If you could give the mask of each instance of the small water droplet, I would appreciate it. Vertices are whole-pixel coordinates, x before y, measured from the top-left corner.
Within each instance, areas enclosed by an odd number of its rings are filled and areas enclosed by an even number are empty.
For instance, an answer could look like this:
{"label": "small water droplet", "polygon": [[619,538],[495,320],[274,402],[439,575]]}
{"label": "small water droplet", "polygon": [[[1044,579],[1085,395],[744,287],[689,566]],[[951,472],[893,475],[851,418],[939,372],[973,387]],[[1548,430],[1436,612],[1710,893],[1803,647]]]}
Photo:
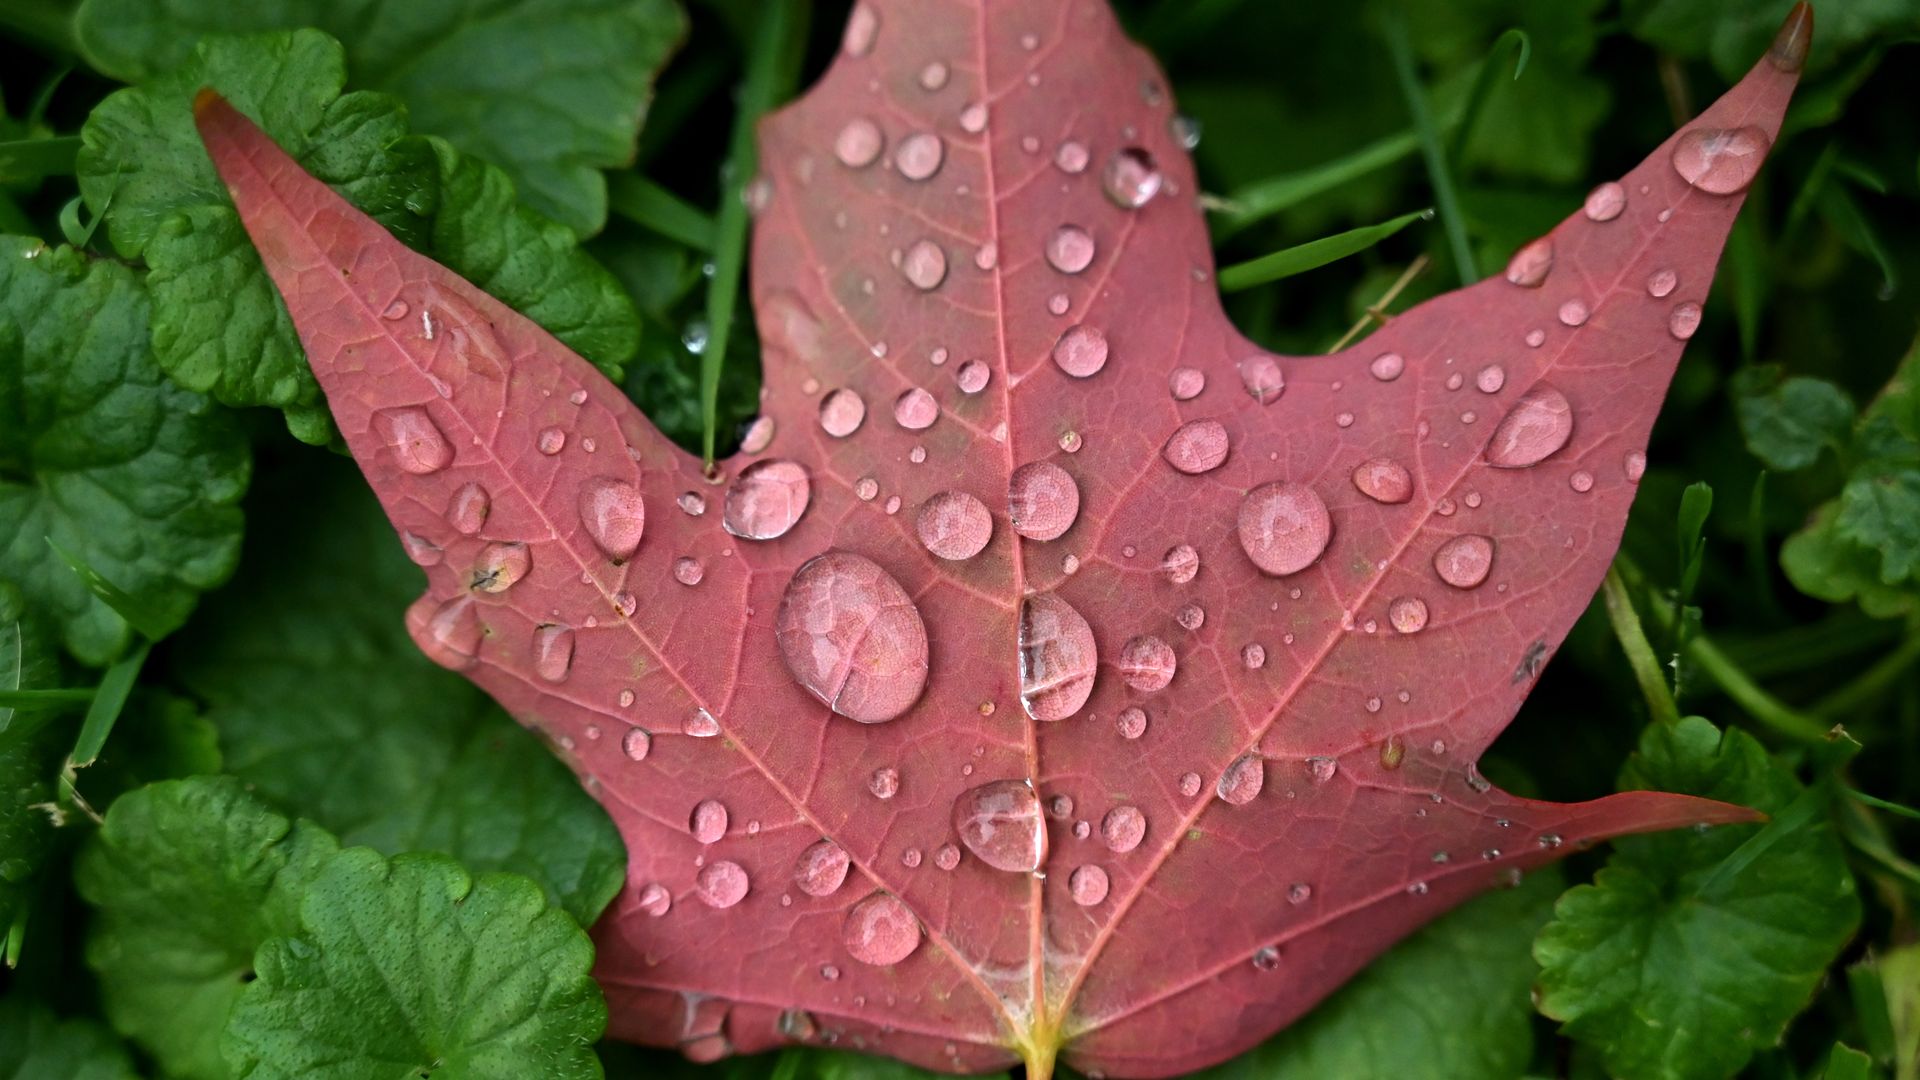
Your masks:
{"label": "small water droplet", "polygon": [[1054,162],[1057,168],[1070,175],[1076,175],[1084,171],[1089,163],[1090,155],[1085,144],[1076,140],[1065,140],[1057,148],[1054,157]]}
{"label": "small water droplet", "polygon": [[578,508],[582,524],[597,547],[611,559],[623,562],[635,553],[643,536],[645,521],[644,500],[638,488],[626,481],[598,476],[582,485]]}
{"label": "small water droplet", "polygon": [[394,299],[382,312],[382,317],[389,320],[398,320],[406,317],[410,310],[409,304],[403,299]]}
{"label": "small water droplet", "polygon": [[689,831],[700,844],[714,844],[724,837],[729,821],[729,814],[725,806],[717,800],[709,799],[700,802],[694,807],[689,820]]}
{"label": "small water droplet", "polygon": [[1148,715],[1144,710],[1136,706],[1129,706],[1116,715],[1116,729],[1122,737],[1131,740],[1140,738],[1146,731],[1148,724]]}
{"label": "small water droplet", "polygon": [[1379,758],[1382,768],[1390,771],[1398,769],[1404,760],[1405,746],[1399,735],[1391,734],[1381,744]]}
{"label": "small water droplet", "polygon": [[567,437],[565,432],[557,427],[549,427],[542,430],[537,437],[537,448],[541,454],[551,456],[559,453],[565,446]]}
{"label": "small water droplet", "polygon": [[1050,356],[1062,372],[1077,378],[1087,378],[1099,372],[1108,361],[1109,347],[1105,334],[1098,328],[1083,324],[1076,324],[1065,331],[1056,342]]}
{"label": "small water droplet", "polygon": [[1050,541],[1064,534],[1077,519],[1080,503],[1079,487],[1065,469],[1050,462],[1032,462],[1017,468],[1010,478],[1009,493],[1009,516],[1013,529],[1022,536],[1038,541]]}
{"label": "small water droplet", "polygon": [[1494,555],[1494,543],[1490,537],[1477,534],[1463,534],[1454,537],[1442,544],[1436,552],[1433,562],[1436,572],[1443,581],[1456,588],[1471,589],[1483,583],[1489,574]]}
{"label": "small water droplet", "polygon": [[1208,418],[1189,421],[1176,429],[1163,446],[1162,457],[1177,470],[1187,475],[1199,475],[1213,470],[1225,462],[1229,453],[1229,436],[1226,428],[1220,421]]}
{"label": "small water droplet", "polygon": [[1325,503],[1317,493],[1303,484],[1281,481],[1261,485],[1248,493],[1239,511],[1237,529],[1242,549],[1261,571],[1272,576],[1284,576],[1307,568],[1323,554],[1331,537],[1332,525]]}
{"label": "small water droplet", "polygon": [[1057,721],[1072,715],[1084,705],[1092,690],[1097,666],[1097,650],[1093,634],[1085,618],[1067,602],[1051,592],[1028,596],[1022,603],[1017,640],[1023,708],[1036,720]]}
{"label": "small water droplet", "polygon": [[[922,388],[914,387],[904,392],[895,400],[893,411],[895,422],[904,429],[916,431],[928,428],[938,419],[940,412],[938,403],[931,393]],[[924,460],[924,449],[919,456]]]}
{"label": "small water droplet", "polygon": [[1258,796],[1263,789],[1265,776],[1265,761],[1257,754],[1248,753],[1238,758],[1227,767],[1216,784],[1216,795],[1222,800],[1232,805],[1245,805]]}
{"label": "small water droplet", "polygon": [[1489,364],[1481,369],[1477,374],[1475,380],[1476,388],[1485,394],[1495,394],[1504,386],[1506,375],[1503,367],[1498,364]]}
{"label": "small water droplet", "polygon": [[1529,347],[1537,348],[1544,344],[1546,337],[1545,331],[1538,329],[1528,331],[1524,338],[1525,342]]}
{"label": "small water droplet", "polygon": [[931,92],[943,89],[949,81],[950,71],[948,65],[940,61],[931,61],[922,68],[918,78],[919,84],[924,90]]}
{"label": "small water droplet", "polygon": [[940,869],[950,871],[956,868],[960,861],[960,853],[959,848],[949,842],[940,846],[935,853],[934,860],[936,866]]}
{"label": "small water droplet", "polygon": [[1551,238],[1541,237],[1521,247],[1511,258],[1505,272],[1505,277],[1510,283],[1529,288],[1538,288],[1547,278],[1554,263],[1554,250]]}
{"label": "small water droplet", "polygon": [[1647,463],[1645,453],[1638,451],[1634,451],[1627,454],[1624,460],[1624,474],[1627,480],[1637,483],[1644,474]]}
{"label": "small water droplet", "polygon": [[1077,431],[1069,430],[1062,433],[1058,441],[1060,448],[1067,453],[1076,453],[1083,447],[1083,439]]}
{"label": "small water droplet", "polygon": [[1310,885],[1303,883],[1295,883],[1288,888],[1287,897],[1290,904],[1297,905],[1303,904],[1311,898],[1313,890]]}
{"label": "small water droplet", "polygon": [[450,525],[460,534],[468,536],[476,535],[483,526],[490,513],[490,496],[486,489],[479,484],[470,482],[458,489],[450,502],[446,516]]}
{"label": "small water droplet", "polygon": [[1280,963],[1280,952],[1275,946],[1262,946],[1253,953],[1250,961],[1253,967],[1261,971],[1271,971],[1277,969]]}
{"label": "small water droplet", "polygon": [[1602,222],[1610,221],[1620,216],[1626,207],[1627,197],[1625,189],[1617,182],[1609,181],[1596,186],[1586,198],[1583,209],[1586,216],[1593,221]]}
{"label": "small water droplet", "polygon": [[1367,497],[1384,504],[1398,504],[1407,502],[1411,497],[1413,488],[1412,479],[1407,469],[1397,462],[1386,458],[1375,458],[1361,463],[1350,475],[1354,486]]}
{"label": "small water droplet", "polygon": [[628,759],[637,762],[645,760],[651,748],[651,734],[645,730],[636,727],[628,729],[622,738],[622,751]]}
{"label": "small water droplet", "polygon": [[1140,635],[1126,641],[1115,664],[1127,685],[1142,692],[1155,692],[1165,689],[1171,682],[1177,669],[1177,658],[1171,646],[1155,635]]}
{"label": "small water droplet", "polygon": [[1169,581],[1175,584],[1185,584],[1192,581],[1199,571],[1201,564],[1197,551],[1191,545],[1181,544],[1169,549],[1163,556],[1160,564],[1163,573]]}
{"label": "small water droplet", "polygon": [[884,136],[873,122],[864,118],[856,118],[845,125],[835,139],[834,152],[841,163],[851,168],[864,168],[877,159],[884,145]]}
{"label": "small water droplet", "polygon": [[922,291],[934,290],[944,281],[947,271],[947,259],[944,250],[937,244],[929,240],[922,239],[911,245],[903,257],[900,266],[902,273],[913,286]]}
{"label": "small water droplet", "polygon": [[1097,865],[1088,864],[1077,867],[1069,876],[1069,892],[1075,903],[1081,906],[1095,906],[1104,901],[1110,890],[1110,879],[1105,870]]}
{"label": "small water droplet", "polygon": [[1750,185],[1771,147],[1771,141],[1766,132],[1757,127],[1744,126],[1733,129],[1692,128],[1682,133],[1673,146],[1670,160],[1675,171],[1694,188],[1711,194],[1728,195],[1743,191]]}
{"label": "small water droplet", "polygon": [[1338,760],[1329,756],[1314,756],[1306,759],[1306,764],[1310,775],[1315,782],[1322,783],[1329,781],[1338,773]]}
{"label": "small water droplet", "polygon": [[1670,294],[1678,284],[1678,277],[1676,272],[1670,269],[1662,269],[1653,272],[1647,278],[1646,289],[1650,297],[1663,298]]}
{"label": "small water droplet", "polygon": [[768,459],[748,465],[728,488],[723,505],[722,525],[729,534],[745,539],[768,540],[783,536],[795,526],[808,508],[810,501],[810,481],[806,470],[795,462],[783,459]]}
{"label": "small water droplet", "polygon": [[1127,147],[1116,152],[1109,160],[1103,172],[1102,184],[1105,193],[1112,202],[1124,209],[1139,209],[1154,197],[1161,188],[1163,179],[1150,153],[1139,147]]}
{"label": "small water droplet", "polygon": [[985,130],[989,118],[987,106],[980,103],[974,103],[966,106],[960,113],[959,122],[963,130],[971,134],[979,134]]}
{"label": "small water droplet", "polygon": [[703,902],[716,909],[726,909],[738,904],[749,892],[749,880],[746,870],[736,862],[720,860],[703,867],[696,876],[696,893]]}
{"label": "small water droplet", "polygon": [[1053,295],[1048,299],[1047,304],[1048,311],[1055,316],[1064,316],[1070,308],[1070,300],[1066,293],[1062,292]]}
{"label": "small water droplet", "polygon": [[424,407],[413,406],[383,410],[375,414],[373,420],[374,427],[402,470],[415,475],[427,475],[444,469],[452,462],[454,455],[452,446]]}
{"label": "small water droplet", "polygon": [[1669,320],[1669,330],[1674,338],[1684,341],[1690,339],[1698,329],[1701,319],[1701,307],[1695,302],[1683,302],[1673,307]]}
{"label": "small water droplet", "polygon": [[956,561],[972,558],[985,548],[991,538],[993,526],[991,515],[985,504],[975,496],[961,491],[945,491],[935,495],[923,504],[916,518],[916,533],[926,549],[941,559]]}
{"label": "small water droplet", "polygon": [[944,142],[938,135],[927,132],[917,132],[904,138],[895,150],[894,166],[905,179],[916,182],[924,181],[935,175],[943,164],[945,147]]}
{"label": "small water droplet", "polygon": [[515,542],[491,543],[482,549],[469,578],[469,587],[476,591],[496,594],[506,591],[524,577],[531,567],[531,554],[527,544]]}
{"label": "small water droplet", "polygon": [[673,569],[673,573],[676,580],[683,585],[691,587],[699,584],[704,579],[704,566],[699,559],[689,556],[683,556],[676,560]]}
{"label": "small water droplet", "polygon": [[656,882],[647,884],[641,891],[638,901],[639,909],[655,919],[666,915],[672,907],[672,894],[663,886]]}
{"label": "small water droplet", "polygon": [[1280,366],[1276,358],[1263,354],[1257,354],[1240,360],[1237,365],[1246,392],[1264,406],[1281,397],[1285,384]]}
{"label": "small water droplet", "polygon": [[1404,596],[1393,600],[1389,607],[1389,621],[1396,631],[1403,634],[1414,634],[1425,628],[1428,620],[1428,608],[1425,602],[1418,597]]}
{"label": "small water droplet", "polygon": [[955,372],[956,383],[963,392],[969,394],[976,394],[984,390],[988,384],[990,376],[990,368],[986,363],[978,359],[965,361]]}
{"label": "small water droplet", "polygon": [[1202,783],[1201,777],[1196,772],[1187,772],[1179,779],[1179,789],[1184,796],[1191,797],[1196,796],[1201,789]]}
{"label": "small water droplet", "polygon": [[575,634],[573,629],[566,626],[549,624],[536,628],[534,636],[535,671],[542,680],[556,683],[564,680],[569,673],[574,651]]}
{"label": "small water droplet", "polygon": [[1594,480],[1592,474],[1584,470],[1580,470],[1573,473],[1569,478],[1569,485],[1574,492],[1585,493],[1591,490]]}
{"label": "small water droplet", "polygon": [[866,404],[859,394],[849,388],[840,388],[832,391],[822,399],[818,412],[819,421],[822,429],[835,438],[844,438],[851,435],[861,426],[866,414]]}
{"label": "small water droplet", "polygon": [[917,949],[921,935],[919,923],[905,903],[890,893],[875,892],[859,902],[849,911],[843,929],[843,941],[850,955],[868,965],[886,967],[904,961]]}
{"label": "small water droplet", "polygon": [[1404,356],[1395,352],[1386,352],[1376,357],[1369,363],[1369,372],[1376,379],[1383,382],[1393,381],[1401,375],[1405,367]]}
{"label": "small water droplet", "polygon": [[1092,235],[1079,226],[1068,224],[1056,228],[1046,241],[1045,256],[1047,263],[1062,274],[1079,274],[1092,264],[1095,254],[1096,246]]}
{"label": "small water droplet", "polygon": [[1584,325],[1590,317],[1590,310],[1584,302],[1578,299],[1570,299],[1561,305],[1558,311],[1558,318],[1565,325],[1571,327],[1578,327]]}
{"label": "small water droplet", "polygon": [[1574,429],[1573,411],[1565,396],[1551,385],[1537,384],[1517,401],[1498,424],[1486,448],[1486,458],[1495,468],[1521,468],[1533,466],[1555,453],[1567,444]]}
{"label": "small water droplet", "polygon": [[846,55],[857,58],[867,56],[873,47],[879,26],[879,16],[869,4],[862,2],[854,6],[843,34],[842,49]]}

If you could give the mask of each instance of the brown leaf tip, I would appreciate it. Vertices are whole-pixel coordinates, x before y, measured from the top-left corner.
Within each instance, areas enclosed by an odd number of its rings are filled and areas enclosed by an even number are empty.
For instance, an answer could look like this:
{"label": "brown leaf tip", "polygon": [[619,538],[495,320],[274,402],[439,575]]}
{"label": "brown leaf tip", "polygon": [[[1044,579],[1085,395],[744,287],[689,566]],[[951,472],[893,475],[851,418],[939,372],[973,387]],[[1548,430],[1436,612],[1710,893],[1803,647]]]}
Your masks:
{"label": "brown leaf tip", "polygon": [[1767,56],[1771,65],[1782,72],[1798,73],[1804,65],[1813,33],[1814,21],[1812,6],[1805,0],[1801,0],[1789,12],[1776,35]]}
{"label": "brown leaf tip", "polygon": [[216,91],[210,87],[202,87],[195,95],[192,106],[194,115],[197,120],[204,115],[208,110],[224,102],[223,97]]}

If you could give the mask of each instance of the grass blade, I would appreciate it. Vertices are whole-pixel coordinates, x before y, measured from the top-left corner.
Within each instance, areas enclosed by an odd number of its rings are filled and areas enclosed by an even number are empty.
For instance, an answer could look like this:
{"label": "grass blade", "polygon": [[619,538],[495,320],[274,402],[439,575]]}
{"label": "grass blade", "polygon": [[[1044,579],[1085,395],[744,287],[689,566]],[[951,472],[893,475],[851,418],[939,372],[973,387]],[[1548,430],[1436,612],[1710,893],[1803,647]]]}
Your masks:
{"label": "grass blade", "polygon": [[75,769],[88,767],[96,761],[123,709],[151,649],[151,642],[142,642],[138,647],[109,667],[103,676],[84,720],[74,748],[69,758],[69,767]]}
{"label": "grass blade", "polygon": [[637,173],[620,173],[609,176],[609,207],[615,213],[666,238],[701,252],[711,251],[714,243],[715,223],[711,217],[650,179]]}
{"label": "grass blade", "polygon": [[1301,171],[1268,178],[1244,187],[1226,198],[1227,209],[1216,220],[1217,236],[1222,239],[1324,192],[1332,190],[1405,159],[1418,149],[1418,139],[1412,131],[1402,131],[1385,137],[1334,160]]}
{"label": "grass blade", "polygon": [[1470,285],[1480,278],[1466,233],[1465,222],[1447,164],[1447,156],[1424,89],[1420,84],[1404,18],[1399,12],[1390,10],[1382,17],[1382,31],[1425,161],[1437,208],[1461,284]]}
{"label": "grass blade", "polygon": [[0,141],[0,182],[17,182],[37,180],[48,176],[73,174],[75,161],[81,140],[77,135],[49,138]]}
{"label": "grass blade", "polygon": [[1517,48],[1518,54],[1511,79],[1516,82],[1524,72],[1529,62],[1532,48],[1529,36],[1519,28],[1509,28],[1496,39],[1480,69],[1453,129],[1447,148],[1448,156],[1456,161],[1462,158],[1473,129],[1495,83],[1495,77],[1503,66],[1504,56],[1509,49]]}
{"label": "grass blade", "polygon": [[1219,288],[1225,292],[1238,291],[1308,271],[1368,249],[1398,232],[1415,221],[1431,219],[1433,211],[1429,209],[1409,213],[1374,225],[1361,227],[1300,244],[1222,269],[1218,275]]}

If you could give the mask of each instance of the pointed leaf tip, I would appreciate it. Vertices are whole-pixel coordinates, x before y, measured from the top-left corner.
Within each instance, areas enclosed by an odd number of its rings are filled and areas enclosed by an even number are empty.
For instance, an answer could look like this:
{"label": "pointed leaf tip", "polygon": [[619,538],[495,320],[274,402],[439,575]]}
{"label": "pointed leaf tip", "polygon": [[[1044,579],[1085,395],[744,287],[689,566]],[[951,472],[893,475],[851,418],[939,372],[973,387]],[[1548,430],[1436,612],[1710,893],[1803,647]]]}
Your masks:
{"label": "pointed leaf tip", "polygon": [[217,91],[210,87],[202,87],[196,92],[192,107],[196,119],[216,106],[225,104],[225,100]]}
{"label": "pointed leaf tip", "polygon": [[1775,37],[1767,55],[1768,61],[1778,70],[1789,73],[1798,73],[1804,65],[1810,46],[1814,29],[1814,14],[1812,6],[1807,0],[1801,0],[1788,13]]}

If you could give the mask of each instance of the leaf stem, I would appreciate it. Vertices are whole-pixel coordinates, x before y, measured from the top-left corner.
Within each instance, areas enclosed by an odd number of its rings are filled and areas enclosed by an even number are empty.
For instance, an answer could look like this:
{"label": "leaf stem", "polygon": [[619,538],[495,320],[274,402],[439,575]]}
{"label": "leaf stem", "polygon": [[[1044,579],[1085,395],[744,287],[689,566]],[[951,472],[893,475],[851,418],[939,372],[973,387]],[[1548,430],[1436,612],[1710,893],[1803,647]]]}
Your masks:
{"label": "leaf stem", "polygon": [[1419,81],[1404,17],[1399,11],[1389,8],[1382,17],[1383,36],[1424,157],[1441,223],[1446,234],[1461,284],[1470,286],[1479,276],[1446,160],[1446,152],[1424,90]]}
{"label": "leaf stem", "polygon": [[713,272],[708,286],[706,309],[709,335],[701,358],[700,391],[703,460],[710,466],[715,458],[718,390],[744,267],[748,217],[745,192],[757,173],[755,130],[759,119],[781,98],[790,93],[797,76],[799,48],[804,44],[811,5],[805,0],[778,0],[764,6],[749,48],[727,159],[723,166],[720,199],[713,230]]}
{"label": "leaf stem", "polygon": [[1680,718],[1677,703],[1661,669],[1660,664],[1647,637],[1627,587],[1616,564],[1609,569],[1602,587],[1605,607],[1616,636],[1655,721],[1663,725],[1677,724]]}
{"label": "leaf stem", "polygon": [[1819,716],[1841,720],[1860,709],[1898,680],[1920,659],[1920,635],[1906,637],[1897,648],[1887,654],[1845,685],[1824,697],[1811,707],[1811,712]]}
{"label": "leaf stem", "polygon": [[1327,350],[1330,354],[1339,352],[1360,335],[1369,323],[1384,325],[1391,319],[1385,310],[1430,264],[1428,257],[1423,254],[1416,257],[1376,302],[1368,307],[1364,316]]}

